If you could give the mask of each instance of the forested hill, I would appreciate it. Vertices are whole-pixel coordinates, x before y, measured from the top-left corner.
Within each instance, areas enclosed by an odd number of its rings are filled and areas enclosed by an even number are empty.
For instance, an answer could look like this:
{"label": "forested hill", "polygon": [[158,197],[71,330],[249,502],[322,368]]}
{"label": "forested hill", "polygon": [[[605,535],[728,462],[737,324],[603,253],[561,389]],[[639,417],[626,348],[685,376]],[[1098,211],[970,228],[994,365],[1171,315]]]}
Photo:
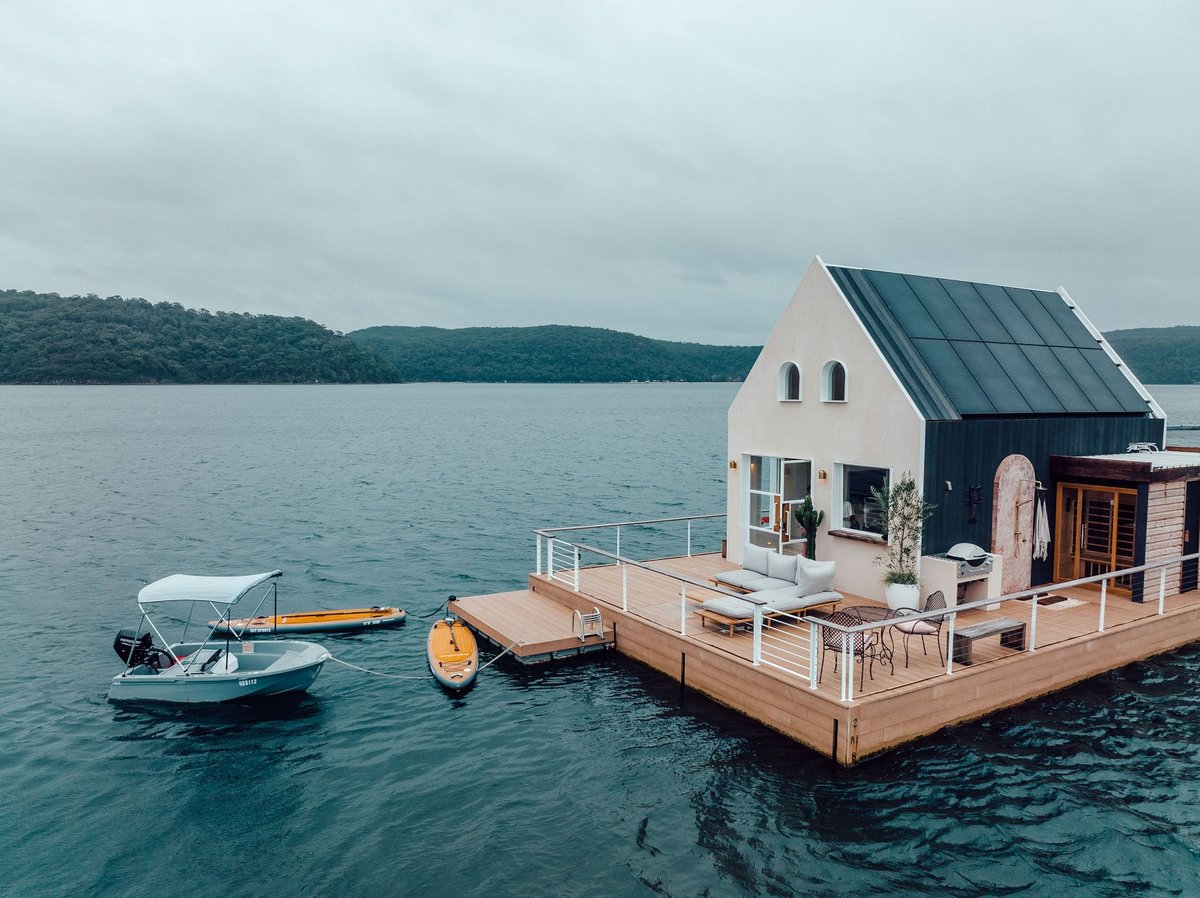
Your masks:
{"label": "forested hill", "polygon": [[716,381],[742,381],[761,350],[755,346],[716,346],[655,340],[628,333],[589,327],[548,325],[535,327],[446,329],[430,327],[379,326],[352,332],[346,335],[372,349],[396,367],[405,381],[531,382]]}
{"label": "forested hill", "polygon": [[1200,384],[1200,326],[1175,326],[1171,327],[1143,328],[1112,331],[1105,334],[1112,346],[1144,384]]}
{"label": "forested hill", "polygon": [[217,383],[375,383],[400,381],[395,368],[361,345],[306,319],[186,309],[176,303],[152,303],[139,299],[61,296],[9,290],[0,292],[0,383],[46,384]]}

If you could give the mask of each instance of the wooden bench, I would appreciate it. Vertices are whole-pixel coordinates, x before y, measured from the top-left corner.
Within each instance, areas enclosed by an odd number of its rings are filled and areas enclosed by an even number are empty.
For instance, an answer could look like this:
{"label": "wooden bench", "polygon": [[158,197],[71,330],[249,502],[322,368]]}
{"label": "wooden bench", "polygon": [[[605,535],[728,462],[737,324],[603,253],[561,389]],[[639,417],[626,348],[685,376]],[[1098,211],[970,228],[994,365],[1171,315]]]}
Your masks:
{"label": "wooden bench", "polygon": [[1005,618],[999,618],[967,626],[954,631],[952,656],[954,662],[965,665],[972,665],[972,647],[975,640],[999,633],[1001,646],[1021,652],[1025,647],[1026,623]]}

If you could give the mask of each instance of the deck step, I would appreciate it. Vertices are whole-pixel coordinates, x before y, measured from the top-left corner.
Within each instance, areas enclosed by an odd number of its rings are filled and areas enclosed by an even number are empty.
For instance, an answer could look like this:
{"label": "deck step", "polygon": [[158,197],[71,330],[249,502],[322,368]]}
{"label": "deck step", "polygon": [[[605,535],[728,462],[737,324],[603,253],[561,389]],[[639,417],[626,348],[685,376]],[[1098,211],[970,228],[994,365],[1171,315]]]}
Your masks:
{"label": "deck step", "polygon": [[478,633],[502,648],[512,646],[511,653],[519,662],[533,664],[613,647],[613,634],[611,628],[602,628],[602,633],[595,633],[593,624],[581,640],[578,611],[547,596],[528,590],[457,598],[449,603],[449,610],[460,617]]}

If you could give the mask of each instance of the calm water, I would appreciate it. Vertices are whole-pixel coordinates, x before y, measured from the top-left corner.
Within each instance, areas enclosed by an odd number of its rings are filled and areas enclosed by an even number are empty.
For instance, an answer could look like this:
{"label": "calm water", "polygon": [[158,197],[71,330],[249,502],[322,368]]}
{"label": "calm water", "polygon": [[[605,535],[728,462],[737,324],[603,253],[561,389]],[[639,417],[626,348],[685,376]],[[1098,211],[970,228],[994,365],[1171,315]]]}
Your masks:
{"label": "calm water", "polygon": [[[366,387],[0,388],[0,579],[8,618],[0,661],[0,894],[162,895],[208,883],[222,894],[506,895],[1077,894],[1200,894],[1200,654],[1193,648],[1141,663],[982,722],[963,726],[847,771],[693,694],[681,704],[677,684],[613,656],[528,670],[502,660],[462,699],[449,698],[428,681],[383,680],[329,665],[307,696],[278,704],[201,710],[116,708],[105,700],[108,679],[121,667],[110,645],[116,629],[135,624],[133,596],[142,583],[176,571],[238,573],[282,567],[281,599],[290,608],[399,603],[415,614],[433,611],[447,596],[519,588],[533,561],[533,526],[710,512],[724,503],[725,413],[735,385],[437,386]],[[393,674],[423,674],[425,623],[414,620],[396,631],[320,639],[340,658]],[[1178,423],[1200,423],[1200,388],[1155,389]]]}

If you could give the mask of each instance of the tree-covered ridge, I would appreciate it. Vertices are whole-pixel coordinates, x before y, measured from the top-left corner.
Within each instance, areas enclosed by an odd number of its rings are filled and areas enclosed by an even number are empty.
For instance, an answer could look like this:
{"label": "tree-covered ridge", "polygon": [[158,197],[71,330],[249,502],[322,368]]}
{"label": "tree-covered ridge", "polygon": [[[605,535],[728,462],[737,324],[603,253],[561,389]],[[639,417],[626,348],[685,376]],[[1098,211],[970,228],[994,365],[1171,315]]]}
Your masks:
{"label": "tree-covered ridge", "polygon": [[1111,345],[1142,382],[1154,384],[1200,384],[1200,326],[1174,326],[1117,330],[1105,334]]}
{"label": "tree-covered ridge", "polygon": [[215,383],[375,383],[401,380],[393,367],[363,346],[304,318],[184,309],[180,304],[91,295],[80,297],[9,290],[0,292],[0,383],[46,384]]}
{"label": "tree-covered ridge", "polygon": [[447,329],[431,327],[380,326],[352,332],[346,335],[371,348],[396,367],[405,381],[529,382],[720,381],[739,381],[744,379],[762,347],[753,346],[716,346],[655,340],[628,333],[589,327],[549,325],[532,327]]}

